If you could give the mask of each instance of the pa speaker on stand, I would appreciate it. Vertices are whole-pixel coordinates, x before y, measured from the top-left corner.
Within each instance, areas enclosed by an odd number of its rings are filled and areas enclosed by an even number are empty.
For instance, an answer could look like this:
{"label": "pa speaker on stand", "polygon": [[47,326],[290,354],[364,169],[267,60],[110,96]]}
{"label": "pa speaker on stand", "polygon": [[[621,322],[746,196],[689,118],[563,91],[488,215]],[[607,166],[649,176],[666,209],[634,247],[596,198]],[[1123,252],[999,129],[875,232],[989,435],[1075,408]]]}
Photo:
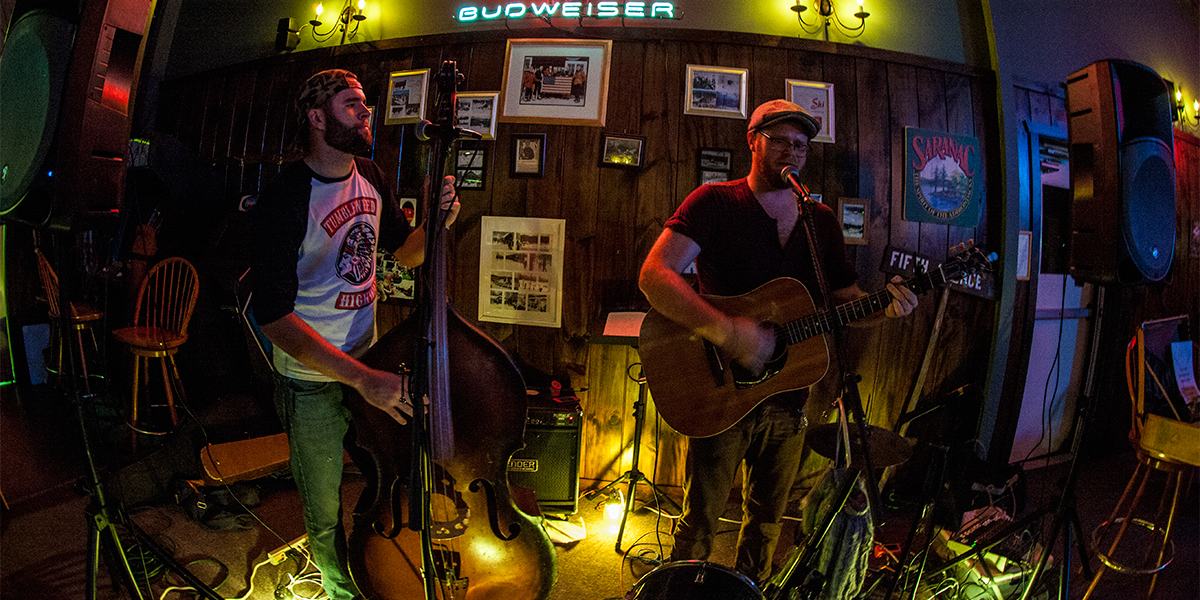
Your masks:
{"label": "pa speaker on stand", "polygon": [[1171,113],[1172,103],[1167,85],[1152,69],[1131,61],[1107,60],[1094,63],[1068,77],[1067,94],[1071,191],[1070,274],[1078,281],[1100,284],[1131,284],[1162,280],[1170,269],[1175,242],[1176,179]]}
{"label": "pa speaker on stand", "polygon": [[67,231],[80,231],[93,228],[116,215],[123,197],[133,105],[150,15],[151,0],[116,0],[80,2],[67,0],[50,0],[43,2],[18,2],[7,31],[4,52],[0,59],[0,139],[4,139],[0,168],[0,216],[5,221],[15,221]]}

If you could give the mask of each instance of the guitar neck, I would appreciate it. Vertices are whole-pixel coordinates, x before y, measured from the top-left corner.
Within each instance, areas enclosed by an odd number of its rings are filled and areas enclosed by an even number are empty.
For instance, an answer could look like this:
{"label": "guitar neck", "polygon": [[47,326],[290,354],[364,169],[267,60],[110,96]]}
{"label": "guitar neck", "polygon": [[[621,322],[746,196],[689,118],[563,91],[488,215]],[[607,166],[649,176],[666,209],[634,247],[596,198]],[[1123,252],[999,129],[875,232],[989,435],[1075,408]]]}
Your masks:
{"label": "guitar neck", "polygon": [[[777,336],[784,335],[789,345],[798,343],[816,336],[832,332],[834,315],[841,326],[845,326],[883,310],[891,303],[892,297],[886,288],[834,307],[832,311],[819,311],[805,317],[791,321],[777,328]],[[942,267],[940,266],[929,274],[919,274],[904,282],[904,286],[919,294],[946,283],[949,279]]]}

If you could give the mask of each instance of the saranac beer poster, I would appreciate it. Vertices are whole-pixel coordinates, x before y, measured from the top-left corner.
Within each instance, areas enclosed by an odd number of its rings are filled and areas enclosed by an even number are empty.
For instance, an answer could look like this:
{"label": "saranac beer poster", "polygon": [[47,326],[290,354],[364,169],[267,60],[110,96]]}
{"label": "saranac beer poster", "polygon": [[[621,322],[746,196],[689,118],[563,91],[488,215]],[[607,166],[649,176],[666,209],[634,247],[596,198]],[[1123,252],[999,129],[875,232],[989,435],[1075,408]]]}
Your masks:
{"label": "saranac beer poster", "polygon": [[904,214],[904,220],[972,227],[978,226],[985,185],[982,170],[979,143],[977,138],[906,126]]}

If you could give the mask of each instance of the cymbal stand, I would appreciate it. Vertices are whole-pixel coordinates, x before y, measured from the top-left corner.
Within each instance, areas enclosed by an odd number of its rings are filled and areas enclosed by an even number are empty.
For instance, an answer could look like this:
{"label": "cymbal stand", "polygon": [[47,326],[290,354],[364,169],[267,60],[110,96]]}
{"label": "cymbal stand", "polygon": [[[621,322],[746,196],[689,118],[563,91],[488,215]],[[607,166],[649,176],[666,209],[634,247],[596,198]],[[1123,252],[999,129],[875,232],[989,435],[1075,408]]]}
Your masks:
{"label": "cymbal stand", "polygon": [[[151,553],[199,593],[212,600],[223,600],[218,594],[197,578],[139,527],[125,512],[118,501],[113,503],[105,492],[94,458],[92,441],[95,407],[93,401],[95,397],[86,381],[81,384],[76,369],[76,359],[83,360],[82,356],[76,357],[69,355],[76,350],[71,344],[63,344],[64,363],[70,372],[64,380],[70,382],[69,394],[75,408],[88,468],[88,489],[92,500],[86,510],[89,530],[87,555],[86,596],[89,600],[96,600],[98,589],[98,571],[102,550],[115,586],[121,581],[132,598],[144,600],[150,591],[141,589],[116,526],[121,525],[135,537],[138,546]],[[60,275],[59,316],[60,340],[71,334],[69,299],[75,289],[70,283],[75,279],[73,270],[63,270],[60,259],[57,271]]]}
{"label": "cymbal stand", "polygon": [[[644,426],[647,390],[645,374],[640,369],[642,363],[633,363],[627,370],[627,375],[638,384],[638,397],[634,404],[635,423],[634,427],[632,463],[631,468],[614,481],[596,491],[596,495],[602,495],[612,490],[623,481],[627,481],[628,485],[622,517],[615,545],[615,551],[622,554],[621,544],[628,516],[632,512],[638,483],[645,483],[652,491],[656,500],[663,500],[676,510],[680,510],[679,505],[642,473],[639,469],[639,463],[642,431]],[[640,375],[634,377],[631,372],[637,366]]]}
{"label": "cymbal stand", "polygon": [[911,584],[914,599],[927,563],[928,553],[934,538],[934,532],[933,523],[938,504],[937,495],[942,486],[946,483],[946,466],[949,447],[940,445],[931,445],[937,452],[939,459],[936,464],[937,477],[932,480],[936,482],[935,486],[926,485],[923,491],[927,499],[918,517],[913,523],[899,555],[900,559],[884,600],[891,600],[899,582],[911,561],[909,553],[918,531],[924,530],[926,534],[924,550],[921,554],[920,564],[916,573],[916,578]]}

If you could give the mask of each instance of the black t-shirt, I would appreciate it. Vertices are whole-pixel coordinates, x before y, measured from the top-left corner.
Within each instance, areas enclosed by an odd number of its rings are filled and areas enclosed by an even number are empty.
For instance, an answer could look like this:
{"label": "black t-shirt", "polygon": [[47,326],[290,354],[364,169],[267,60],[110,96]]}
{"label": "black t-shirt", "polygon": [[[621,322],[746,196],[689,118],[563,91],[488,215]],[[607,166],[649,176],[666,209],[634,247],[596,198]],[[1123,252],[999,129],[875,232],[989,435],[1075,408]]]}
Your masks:
{"label": "black t-shirt", "polygon": [[[665,225],[695,241],[702,248],[696,262],[700,293],[727,296],[744,294],[775,278],[790,277],[802,281],[820,308],[821,304],[820,290],[815,277],[802,222],[798,221],[785,247],[779,246],[777,222],[768,215],[752,192],[746,178],[733,181],[703,185],[689,195]],[[830,290],[852,286],[857,280],[856,268],[847,259],[841,230],[833,210],[822,204],[816,204],[814,213],[815,239]]]}

